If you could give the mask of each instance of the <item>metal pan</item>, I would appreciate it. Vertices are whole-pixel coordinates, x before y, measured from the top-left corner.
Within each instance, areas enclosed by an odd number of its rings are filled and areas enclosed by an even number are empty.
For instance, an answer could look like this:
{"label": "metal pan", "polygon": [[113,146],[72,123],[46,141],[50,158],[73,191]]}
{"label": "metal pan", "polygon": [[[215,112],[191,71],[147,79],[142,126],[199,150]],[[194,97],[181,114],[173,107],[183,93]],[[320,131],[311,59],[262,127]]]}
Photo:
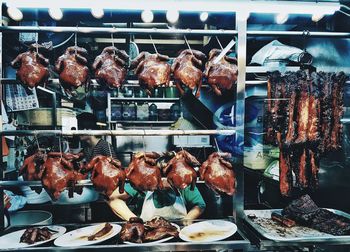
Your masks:
{"label": "metal pan", "polygon": [[[270,209],[268,210],[245,210],[245,221],[251,225],[258,233],[264,237],[271,240],[284,242],[288,241],[307,242],[341,242],[350,241],[350,235],[344,236],[336,236],[318,231],[314,229],[302,226],[297,224],[296,226],[292,227],[285,227],[270,219],[272,212],[281,213],[282,209]],[[336,214],[344,217],[350,219],[350,215],[344,212],[338,210],[332,209],[326,209]],[[255,216],[256,218],[252,219],[247,216]]]}

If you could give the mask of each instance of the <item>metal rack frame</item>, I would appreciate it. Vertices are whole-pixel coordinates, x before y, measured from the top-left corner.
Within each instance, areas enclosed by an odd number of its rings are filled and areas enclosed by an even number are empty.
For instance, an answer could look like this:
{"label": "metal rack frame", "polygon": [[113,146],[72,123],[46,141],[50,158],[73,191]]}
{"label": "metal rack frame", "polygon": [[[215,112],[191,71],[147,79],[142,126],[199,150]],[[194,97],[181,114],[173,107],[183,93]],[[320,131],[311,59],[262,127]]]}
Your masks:
{"label": "metal rack frame", "polygon": [[[264,81],[251,81],[246,82],[246,73],[250,72],[246,65],[247,37],[260,36],[299,36],[322,37],[350,38],[350,33],[346,32],[320,32],[298,31],[248,31],[246,16],[237,12],[236,19],[236,30],[210,30],[198,29],[194,30],[188,29],[161,29],[139,28],[122,28],[90,27],[47,27],[39,26],[35,27],[27,26],[9,26],[5,27],[0,25],[0,70],[2,74],[2,33],[13,32],[56,32],[94,34],[112,33],[126,35],[190,35],[217,36],[235,36],[237,39],[236,47],[239,73],[237,81],[236,120],[236,130],[205,130],[195,131],[169,130],[165,131],[153,130],[125,130],[91,131],[62,131],[58,130],[46,131],[2,131],[2,126],[1,109],[0,112],[0,136],[9,135],[27,135],[50,134],[61,136],[88,135],[104,135],[119,136],[132,135],[136,136],[183,135],[191,135],[236,134],[236,136],[244,137],[245,94],[246,84],[252,85],[257,84],[264,83]],[[244,215],[244,172],[241,168],[236,171],[237,182],[237,192],[234,197],[233,202],[233,215],[238,225]],[[3,167],[0,167],[0,199],[3,197],[3,186],[11,186],[9,182],[3,181]],[[0,200],[0,217],[4,214],[3,200]],[[172,249],[177,250],[185,247],[173,245]],[[0,85],[0,102],[2,102],[2,85]],[[4,227],[3,218],[0,218],[0,227]],[[0,144],[0,154],[2,157],[2,147]],[[243,155],[239,163],[243,164]],[[0,81],[4,85],[7,81]],[[16,185],[21,185],[18,181]],[[0,9],[0,17],[2,16]]]}

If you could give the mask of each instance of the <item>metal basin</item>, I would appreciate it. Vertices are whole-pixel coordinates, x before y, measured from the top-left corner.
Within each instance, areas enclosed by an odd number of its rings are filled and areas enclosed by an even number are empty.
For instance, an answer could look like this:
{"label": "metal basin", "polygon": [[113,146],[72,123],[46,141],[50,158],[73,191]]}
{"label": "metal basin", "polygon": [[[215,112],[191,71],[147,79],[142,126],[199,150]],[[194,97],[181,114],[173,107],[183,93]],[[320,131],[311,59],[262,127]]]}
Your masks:
{"label": "metal basin", "polygon": [[32,225],[51,225],[52,223],[52,215],[50,212],[37,210],[30,210],[26,211],[19,211],[12,213],[10,213],[10,222],[11,226]]}

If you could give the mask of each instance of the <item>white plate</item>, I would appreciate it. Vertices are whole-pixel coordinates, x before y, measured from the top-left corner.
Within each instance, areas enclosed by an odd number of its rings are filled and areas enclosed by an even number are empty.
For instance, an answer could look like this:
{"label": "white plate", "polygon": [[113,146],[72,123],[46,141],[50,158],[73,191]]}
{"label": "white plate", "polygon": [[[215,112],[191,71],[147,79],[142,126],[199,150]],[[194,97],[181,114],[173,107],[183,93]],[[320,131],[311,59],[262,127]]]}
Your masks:
{"label": "white plate", "polygon": [[22,229],[2,236],[0,238],[0,248],[3,249],[16,249],[30,247],[37,246],[51,241],[59,237],[65,233],[66,232],[66,228],[61,226],[57,226],[56,225],[52,226],[40,226],[40,228],[47,227],[52,230],[54,230],[58,232],[56,233],[51,232],[53,234],[51,238],[47,240],[38,242],[32,244],[22,243],[20,241],[21,236],[22,236],[26,229]]}
{"label": "white plate", "polygon": [[117,224],[115,224],[109,223],[114,227],[110,231],[110,232],[101,237],[96,240],[92,240],[92,241],[87,240],[87,237],[95,233],[104,227],[105,223],[101,224],[99,224],[86,227],[74,230],[67,233],[55,240],[54,243],[57,246],[63,247],[67,247],[84,246],[91,245],[103,242],[115,236],[120,232],[121,228],[121,226]]}
{"label": "white plate", "polygon": [[189,242],[211,242],[223,240],[233,235],[237,230],[237,226],[233,223],[228,221],[220,220],[209,220],[195,223],[183,228],[179,233],[179,237],[183,240]]}
{"label": "white plate", "polygon": [[[169,236],[171,237],[167,237],[156,241],[149,242],[145,242],[141,244],[156,244],[165,242],[170,240],[174,238],[173,236]],[[125,244],[135,245],[139,245],[141,243],[135,243],[127,241],[124,241]],[[180,228],[177,224],[173,223],[170,224],[174,226],[175,226],[180,233]]]}

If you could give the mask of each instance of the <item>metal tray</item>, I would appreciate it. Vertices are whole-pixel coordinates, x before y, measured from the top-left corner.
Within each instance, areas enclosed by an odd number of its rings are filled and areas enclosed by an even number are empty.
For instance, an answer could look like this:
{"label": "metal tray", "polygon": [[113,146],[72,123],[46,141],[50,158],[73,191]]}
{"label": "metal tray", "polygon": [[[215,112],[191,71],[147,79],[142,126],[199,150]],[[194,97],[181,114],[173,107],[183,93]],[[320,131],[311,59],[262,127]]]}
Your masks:
{"label": "metal tray", "polygon": [[[274,212],[281,213],[282,209],[270,209],[268,210],[245,210],[245,221],[251,225],[258,233],[264,237],[271,240],[278,241],[287,241],[310,242],[341,242],[350,241],[350,235],[344,236],[336,236],[318,231],[317,230],[299,225],[289,228],[281,225],[271,219],[271,213]],[[350,219],[350,214],[338,210],[332,209],[326,209],[336,214],[344,217]],[[248,218],[248,215],[254,215],[258,218],[254,219]]]}

